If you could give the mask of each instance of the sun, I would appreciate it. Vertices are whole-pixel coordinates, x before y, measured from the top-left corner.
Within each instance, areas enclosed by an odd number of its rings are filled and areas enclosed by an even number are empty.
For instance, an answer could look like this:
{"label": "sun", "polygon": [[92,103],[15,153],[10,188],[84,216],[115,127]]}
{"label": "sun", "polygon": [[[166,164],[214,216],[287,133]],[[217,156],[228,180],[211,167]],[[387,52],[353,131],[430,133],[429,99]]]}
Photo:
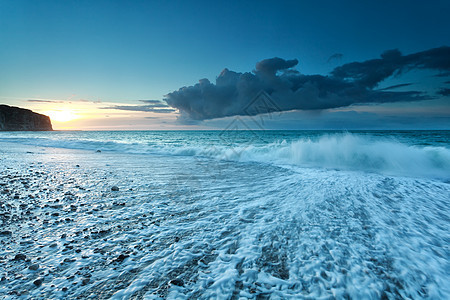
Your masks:
{"label": "sun", "polygon": [[81,117],[77,115],[71,111],[67,110],[54,110],[52,111],[48,111],[44,112],[44,114],[50,117],[51,121],[60,122],[68,122],[79,118]]}

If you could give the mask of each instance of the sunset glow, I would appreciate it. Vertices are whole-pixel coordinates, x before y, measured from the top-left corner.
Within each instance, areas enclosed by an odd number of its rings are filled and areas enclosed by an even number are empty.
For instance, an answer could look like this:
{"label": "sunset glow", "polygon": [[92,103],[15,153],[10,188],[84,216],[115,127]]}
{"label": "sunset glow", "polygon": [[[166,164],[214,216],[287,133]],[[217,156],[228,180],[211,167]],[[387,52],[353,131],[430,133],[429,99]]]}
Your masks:
{"label": "sunset glow", "polygon": [[53,111],[48,111],[44,112],[44,114],[49,116],[52,122],[68,122],[80,118],[80,116],[76,114],[69,110],[51,110]]}

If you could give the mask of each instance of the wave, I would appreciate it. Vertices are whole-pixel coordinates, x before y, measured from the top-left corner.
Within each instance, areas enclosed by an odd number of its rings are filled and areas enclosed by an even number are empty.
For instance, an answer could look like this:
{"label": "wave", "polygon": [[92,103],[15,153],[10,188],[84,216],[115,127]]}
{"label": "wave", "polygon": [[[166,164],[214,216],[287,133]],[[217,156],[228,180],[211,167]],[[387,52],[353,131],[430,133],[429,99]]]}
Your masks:
{"label": "wave", "polygon": [[349,134],[333,136],[324,136],[316,140],[307,139],[289,142],[274,143],[261,148],[251,147],[242,151],[241,160],[251,160],[306,167],[316,167],[332,169],[364,171],[393,175],[402,175],[418,177],[429,177],[447,179],[450,173],[450,149],[444,147],[426,146],[413,146],[390,140],[375,140],[368,137]]}
{"label": "wave", "polygon": [[329,134],[316,138],[302,138],[288,141],[284,140],[270,143],[252,143],[243,141],[234,145],[225,145],[217,140],[206,141],[202,139],[198,140],[180,140],[175,143],[171,142],[144,140],[114,140],[100,141],[96,139],[59,139],[42,137],[38,138],[2,138],[3,141],[48,147],[64,148],[86,150],[97,150],[126,153],[208,157],[221,160],[268,163],[283,166],[288,166],[373,172],[391,175],[438,178],[448,180],[450,172],[450,149],[442,146],[424,146],[410,145],[391,139],[348,133],[343,134]]}

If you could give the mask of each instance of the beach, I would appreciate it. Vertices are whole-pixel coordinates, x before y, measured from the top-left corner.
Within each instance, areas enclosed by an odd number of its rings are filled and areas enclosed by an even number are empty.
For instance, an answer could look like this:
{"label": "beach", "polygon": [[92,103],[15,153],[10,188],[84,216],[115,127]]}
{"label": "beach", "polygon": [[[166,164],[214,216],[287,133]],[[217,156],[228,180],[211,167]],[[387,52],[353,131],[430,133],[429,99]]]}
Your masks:
{"label": "beach", "polygon": [[[449,215],[450,186],[446,177],[448,148],[447,132],[439,139],[409,143],[398,138],[393,142],[392,134],[382,142],[405,155],[414,155],[418,168],[407,169],[399,163],[398,174],[388,164],[390,157],[384,157],[385,168],[356,169],[351,164],[335,165],[329,160],[321,167],[317,166],[318,157],[309,155],[309,165],[286,164],[287,150],[302,144],[303,150],[323,142],[332,143],[333,139],[324,140],[322,132],[316,138],[299,138],[302,132],[291,138],[288,133],[284,141],[253,142],[250,146],[243,137],[232,147],[216,137],[217,133],[196,133],[184,138],[190,133],[167,134],[164,141],[143,140],[124,141],[124,133],[98,133],[102,138],[74,133],[70,137],[49,133],[34,134],[35,139],[9,134],[0,137],[0,212],[2,225],[0,232],[0,298],[160,299],[211,298],[227,299],[250,298],[352,298],[356,299],[403,298],[422,298],[443,299],[449,297]],[[347,136],[362,144],[357,153],[364,159],[366,145],[371,152],[380,143],[376,134],[369,133],[370,139],[359,133],[336,135],[342,144]],[[204,146],[201,151],[193,149],[194,138]],[[436,162],[426,170],[420,167],[430,161]],[[266,160],[267,153],[277,154]],[[355,154],[347,159],[352,164]]]}

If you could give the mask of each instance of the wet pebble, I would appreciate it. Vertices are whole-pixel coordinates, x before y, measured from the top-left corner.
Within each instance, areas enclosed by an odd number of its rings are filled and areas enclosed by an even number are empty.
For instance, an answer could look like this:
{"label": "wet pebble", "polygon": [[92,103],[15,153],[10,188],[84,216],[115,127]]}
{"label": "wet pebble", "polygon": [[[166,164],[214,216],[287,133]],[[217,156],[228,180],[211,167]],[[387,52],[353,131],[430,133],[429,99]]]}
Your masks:
{"label": "wet pebble", "polygon": [[21,253],[17,254],[16,254],[13,260],[17,260],[16,261],[20,260],[24,260],[26,259],[26,255]]}
{"label": "wet pebble", "polygon": [[118,262],[122,262],[127,258],[130,256],[125,254],[121,254],[113,261]]}
{"label": "wet pebble", "polygon": [[36,279],[33,283],[35,284],[33,285],[40,286],[42,285],[42,280],[43,279],[40,278]]}
{"label": "wet pebble", "polygon": [[184,285],[184,283],[182,279],[174,279],[169,282],[171,285],[182,286]]}

